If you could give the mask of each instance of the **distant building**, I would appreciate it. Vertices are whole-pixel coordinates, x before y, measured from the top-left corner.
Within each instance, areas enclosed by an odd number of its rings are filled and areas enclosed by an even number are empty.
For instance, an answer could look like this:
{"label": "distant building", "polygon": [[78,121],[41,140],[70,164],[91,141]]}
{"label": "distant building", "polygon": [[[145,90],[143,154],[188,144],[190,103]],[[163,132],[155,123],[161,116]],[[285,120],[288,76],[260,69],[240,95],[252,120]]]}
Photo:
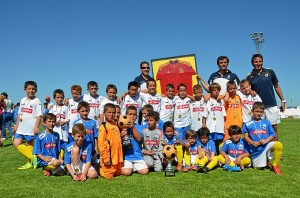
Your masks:
{"label": "distant building", "polygon": [[280,113],[281,118],[300,118],[300,106],[297,106],[295,109],[294,107],[285,109],[285,111]]}

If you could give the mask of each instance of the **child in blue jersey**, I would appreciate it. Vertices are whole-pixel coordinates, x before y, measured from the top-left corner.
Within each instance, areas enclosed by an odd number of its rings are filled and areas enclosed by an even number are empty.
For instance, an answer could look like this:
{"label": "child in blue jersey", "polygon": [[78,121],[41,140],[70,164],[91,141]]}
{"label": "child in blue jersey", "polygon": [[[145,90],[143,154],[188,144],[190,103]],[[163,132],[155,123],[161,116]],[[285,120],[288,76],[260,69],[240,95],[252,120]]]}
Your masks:
{"label": "child in blue jersey", "polygon": [[218,161],[219,161],[217,156],[215,156],[216,152],[216,148],[215,143],[213,140],[209,139],[210,135],[210,132],[208,128],[204,127],[198,130],[197,133],[199,140],[200,140],[199,145],[201,148],[201,152],[199,152],[198,156],[199,162],[198,160],[198,165],[199,167],[197,172],[200,173],[206,173],[214,168],[218,165]]}
{"label": "child in blue jersey", "polygon": [[185,139],[186,141],[184,147],[185,147],[184,158],[185,166],[183,167],[183,171],[186,172],[187,172],[191,169],[192,170],[198,170],[198,157],[197,159],[198,153],[199,153],[201,148],[198,145],[196,141],[196,136],[197,136],[195,131],[191,129],[189,129],[185,134]]}
{"label": "child in blue jersey", "polygon": [[129,128],[125,128],[121,133],[125,132],[126,135],[126,132],[131,142],[131,146],[123,146],[124,160],[124,164],[122,168],[122,174],[126,176],[130,176],[134,172],[136,172],[143,175],[148,174],[149,171],[146,163],[143,159],[141,147],[142,139],[142,135],[141,127],[140,125],[135,123],[135,122],[137,118],[137,108],[134,106],[128,106],[126,110],[126,115],[131,119],[134,124],[131,123]]}
{"label": "child in blue jersey", "polygon": [[[153,112],[154,110],[153,106],[149,104],[147,104],[143,106],[141,112],[142,110],[142,118],[143,116],[141,123],[142,128],[146,128],[148,127],[147,118],[148,113]],[[162,120],[160,119],[159,119],[157,124],[156,127],[157,128],[159,128],[162,132],[163,130],[163,124],[164,124]]]}
{"label": "child in blue jersey", "polygon": [[[176,157],[177,159],[177,170],[180,171],[182,170],[183,154],[182,145],[185,144],[181,142],[179,138],[175,133],[175,130],[174,125],[172,122],[168,121],[164,123],[163,127],[164,133],[163,132],[162,146],[169,145],[174,145],[177,151]],[[166,163],[165,165],[167,165]]]}
{"label": "child in blue jersey", "polygon": [[252,166],[255,168],[262,168],[267,166],[267,157],[269,160],[274,159],[271,165],[273,171],[277,174],[281,174],[279,164],[282,154],[283,146],[281,142],[277,141],[272,141],[276,136],[275,132],[272,126],[269,121],[262,119],[262,116],[264,112],[264,106],[262,102],[254,102],[252,109],[252,120],[245,123],[242,129],[243,134],[245,139],[249,145],[249,150],[252,160]]}
{"label": "child in blue jersey", "polygon": [[98,134],[96,121],[92,119],[88,118],[89,112],[90,110],[89,105],[87,102],[83,101],[79,102],[79,103],[77,107],[77,111],[80,116],[80,119],[79,119],[74,122],[74,124],[82,123],[86,129],[85,140],[91,142],[91,143],[93,147],[93,155],[98,154],[97,143]]}
{"label": "child in blue jersey", "polygon": [[63,160],[60,156],[61,147],[60,142],[60,138],[58,133],[53,131],[56,121],[56,117],[53,113],[48,113],[44,115],[43,119],[43,123],[45,127],[45,131],[38,134],[36,138],[33,151],[33,155],[36,155],[38,159],[38,165],[43,167],[43,172],[45,176],[50,176],[51,174],[60,176],[65,174],[64,173],[64,169],[62,165],[63,164]]}
{"label": "child in blue jersey", "polygon": [[249,157],[250,157],[250,155],[248,151],[248,145],[246,141],[242,138],[241,137],[242,132],[240,127],[236,125],[231,125],[228,129],[228,131],[230,138],[226,140],[220,150],[220,155],[218,156],[219,158],[220,163],[224,165],[223,168],[228,171],[239,171],[244,170],[244,167],[246,167],[250,165],[251,161]]}
{"label": "child in blue jersey", "polygon": [[84,181],[88,178],[94,179],[93,178],[98,178],[98,174],[95,169],[91,164],[92,160],[92,156],[93,148],[91,142],[85,140],[86,133],[86,129],[82,123],[78,123],[78,124],[73,125],[72,131],[72,135],[74,140],[74,142],[68,144],[65,149],[64,162],[66,165],[67,170],[73,179],[73,180],[78,181]]}

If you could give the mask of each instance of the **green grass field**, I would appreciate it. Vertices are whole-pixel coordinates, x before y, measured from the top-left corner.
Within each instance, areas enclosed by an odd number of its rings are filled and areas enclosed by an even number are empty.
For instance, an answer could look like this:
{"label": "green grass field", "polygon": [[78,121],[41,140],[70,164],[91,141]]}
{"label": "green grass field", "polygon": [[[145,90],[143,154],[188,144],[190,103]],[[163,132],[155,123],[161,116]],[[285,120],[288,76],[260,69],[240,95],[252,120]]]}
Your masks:
{"label": "green grass field", "polygon": [[5,147],[0,148],[0,197],[104,197],[198,197],[282,197],[300,197],[299,191],[300,171],[299,166],[300,164],[299,149],[298,143],[300,138],[300,119],[284,119],[279,126],[280,141],[284,144],[283,159],[281,162],[281,167],[282,175],[277,175],[269,170],[255,170],[250,168],[238,173],[226,172],[219,168],[210,172],[206,175],[194,172],[184,173],[180,172],[175,177],[169,178],[165,178],[163,173],[151,173],[145,176],[135,174],[130,177],[121,176],[110,180],[101,178],[80,183],[72,181],[69,176],[57,177],[52,176],[48,177],[43,176],[41,168],[34,170],[18,170],[17,168],[25,163],[25,158],[13,148],[11,140],[4,141]]}

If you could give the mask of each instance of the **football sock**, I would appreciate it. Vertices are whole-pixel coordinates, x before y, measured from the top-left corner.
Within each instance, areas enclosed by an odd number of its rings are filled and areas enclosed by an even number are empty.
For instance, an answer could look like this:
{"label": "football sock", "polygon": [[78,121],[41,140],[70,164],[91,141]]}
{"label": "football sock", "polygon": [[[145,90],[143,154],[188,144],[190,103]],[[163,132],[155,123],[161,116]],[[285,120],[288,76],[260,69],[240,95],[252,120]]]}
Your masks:
{"label": "football sock", "polygon": [[190,164],[191,166],[191,159],[190,152],[189,151],[185,151],[184,156],[185,165],[189,166]]}
{"label": "football sock", "polygon": [[240,165],[245,167],[249,166],[250,162],[251,164],[251,159],[249,157],[245,157],[241,160]]}
{"label": "football sock", "polygon": [[206,167],[210,170],[217,166],[219,161],[219,160],[218,156],[214,156],[212,160]]}
{"label": "football sock", "polygon": [[183,154],[182,145],[177,145],[176,147],[175,145],[177,152],[176,156],[177,158],[177,162],[180,164],[182,164],[183,160]]}
{"label": "football sock", "polygon": [[21,145],[17,146],[17,150],[21,153],[27,158],[31,161],[33,157],[32,153],[33,151],[33,146],[31,145],[19,144]]}
{"label": "football sock", "polygon": [[57,167],[51,166],[53,165],[50,165],[43,167],[45,170],[52,170],[56,168]]}
{"label": "football sock", "polygon": [[277,141],[273,146],[272,149],[274,153],[274,159],[272,165],[275,166],[279,163],[282,155],[283,146],[282,143]]}

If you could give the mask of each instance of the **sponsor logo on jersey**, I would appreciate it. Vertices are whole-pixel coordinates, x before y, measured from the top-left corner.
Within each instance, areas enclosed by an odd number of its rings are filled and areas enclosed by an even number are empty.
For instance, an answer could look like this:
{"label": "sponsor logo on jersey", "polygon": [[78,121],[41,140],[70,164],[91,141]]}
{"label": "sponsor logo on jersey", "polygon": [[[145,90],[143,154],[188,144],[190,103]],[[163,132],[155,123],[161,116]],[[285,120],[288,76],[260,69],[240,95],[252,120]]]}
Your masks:
{"label": "sponsor logo on jersey", "polygon": [[33,110],[34,109],[30,108],[23,107],[22,109],[21,107],[21,112],[28,113],[32,114]]}
{"label": "sponsor logo on jersey", "polygon": [[130,104],[126,104],[126,108],[128,108],[130,106],[135,106],[137,109],[139,106],[139,104],[134,103],[132,104],[128,103]]}
{"label": "sponsor logo on jersey", "polygon": [[56,148],[56,143],[50,142],[52,143],[46,143],[44,146],[44,148],[48,149],[55,148]]}
{"label": "sponsor logo on jersey", "polygon": [[231,108],[239,108],[239,104],[228,104],[228,107]]}
{"label": "sponsor logo on jersey", "polygon": [[149,98],[148,103],[148,104],[153,105],[158,105],[159,104],[159,100],[150,100]]}
{"label": "sponsor logo on jersey", "polygon": [[253,101],[243,100],[243,103],[246,105],[252,105],[257,101]]}
{"label": "sponsor logo on jersey", "polygon": [[93,130],[91,129],[86,129],[86,133],[89,134],[93,134]]}
{"label": "sponsor logo on jersey", "polygon": [[192,112],[203,112],[204,111],[204,107],[196,107],[192,109]]}
{"label": "sponsor logo on jersey", "polygon": [[234,150],[230,149],[229,152],[229,154],[238,155],[240,155],[244,153],[244,151],[242,150]]}
{"label": "sponsor logo on jersey", "polygon": [[157,140],[146,140],[145,143],[147,146],[157,146],[159,143],[159,141]]}
{"label": "sponsor logo on jersey", "polygon": [[189,104],[185,104],[177,106],[177,109],[185,109],[189,108]]}
{"label": "sponsor logo on jersey", "polygon": [[222,107],[218,106],[213,106],[211,109],[211,111],[222,111]]}
{"label": "sponsor logo on jersey", "polygon": [[172,109],[173,107],[173,105],[165,105],[165,108],[168,109]]}
{"label": "sponsor logo on jersey", "polygon": [[57,114],[56,117],[58,119],[65,119],[66,117],[66,115],[62,114]]}
{"label": "sponsor logo on jersey", "polygon": [[88,105],[92,108],[99,108],[99,103],[91,103]]}
{"label": "sponsor logo on jersey", "polygon": [[266,130],[252,130],[252,134],[255,135],[261,134],[265,135],[266,134]]}
{"label": "sponsor logo on jersey", "polygon": [[77,113],[77,109],[71,109],[71,114],[76,114]]}

